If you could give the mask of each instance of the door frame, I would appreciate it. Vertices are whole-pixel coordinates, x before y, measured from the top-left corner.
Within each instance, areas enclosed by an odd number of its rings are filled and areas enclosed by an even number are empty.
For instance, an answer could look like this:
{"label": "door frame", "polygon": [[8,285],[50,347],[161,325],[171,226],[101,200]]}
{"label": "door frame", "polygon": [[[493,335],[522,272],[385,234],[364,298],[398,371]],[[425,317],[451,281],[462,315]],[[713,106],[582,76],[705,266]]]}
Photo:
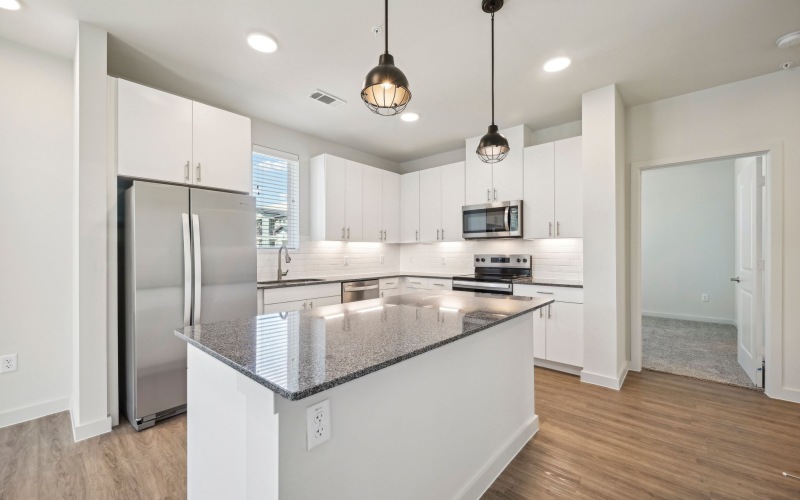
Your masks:
{"label": "door frame", "polygon": [[719,160],[755,156],[764,156],[764,174],[766,178],[766,237],[764,252],[766,263],[764,274],[764,348],[766,368],[765,394],[774,398],[800,402],[800,391],[784,388],[783,379],[783,202],[783,142],[777,142],[739,147],[729,150],[634,162],[630,163],[630,284],[630,370],[641,371],[642,367],[642,282],[642,270],[641,185],[643,172],[647,170]]}

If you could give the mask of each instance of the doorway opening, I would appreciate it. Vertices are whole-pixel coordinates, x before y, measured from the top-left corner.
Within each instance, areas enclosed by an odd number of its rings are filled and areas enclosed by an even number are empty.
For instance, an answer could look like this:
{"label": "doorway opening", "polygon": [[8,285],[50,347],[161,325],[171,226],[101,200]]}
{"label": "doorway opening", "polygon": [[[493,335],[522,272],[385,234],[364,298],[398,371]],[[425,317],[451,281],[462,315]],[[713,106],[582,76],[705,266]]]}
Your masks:
{"label": "doorway opening", "polygon": [[652,168],[641,171],[640,209],[641,273],[641,367],[751,389],[764,388],[765,325],[764,272],[766,268],[765,235],[766,226],[765,155],[725,158]]}

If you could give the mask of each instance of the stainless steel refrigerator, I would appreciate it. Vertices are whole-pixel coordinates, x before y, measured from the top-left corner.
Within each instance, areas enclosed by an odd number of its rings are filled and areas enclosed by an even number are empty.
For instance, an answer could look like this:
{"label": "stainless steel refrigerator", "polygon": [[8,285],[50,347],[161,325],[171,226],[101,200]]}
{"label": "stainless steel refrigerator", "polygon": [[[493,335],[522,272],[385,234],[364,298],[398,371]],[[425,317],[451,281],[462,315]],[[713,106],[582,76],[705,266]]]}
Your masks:
{"label": "stainless steel refrigerator", "polygon": [[257,315],[256,270],[255,201],[251,196],[172,185],[135,181],[125,193],[125,393],[125,411],[131,424],[139,431],[152,426],[158,421],[186,410],[186,343],[174,337],[174,330],[181,327],[253,316]]}

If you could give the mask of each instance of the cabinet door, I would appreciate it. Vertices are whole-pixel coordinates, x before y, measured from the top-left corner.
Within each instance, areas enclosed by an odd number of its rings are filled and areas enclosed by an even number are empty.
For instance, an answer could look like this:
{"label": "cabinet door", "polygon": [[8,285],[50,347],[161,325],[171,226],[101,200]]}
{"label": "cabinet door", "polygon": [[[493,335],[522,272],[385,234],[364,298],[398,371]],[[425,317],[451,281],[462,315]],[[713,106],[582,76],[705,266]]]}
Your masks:
{"label": "cabinet door", "polygon": [[425,242],[434,242],[440,240],[441,222],[442,188],[441,169],[439,167],[420,171],[420,241]]}
{"label": "cabinet door", "polygon": [[192,101],[187,99],[120,79],[118,83],[117,122],[118,175],[123,176],[179,183],[191,183],[192,141]]}
{"label": "cabinet door", "polygon": [[415,243],[419,241],[420,205],[420,191],[419,172],[412,172],[401,176],[401,209],[400,218],[401,224],[400,233],[401,243]]}
{"label": "cabinet door", "polygon": [[400,175],[392,172],[382,171],[382,176],[383,208],[382,213],[384,236],[384,242],[391,243],[400,243]]}
{"label": "cabinet door", "polygon": [[523,173],[524,151],[526,140],[526,134],[531,134],[525,126],[518,126],[499,131],[509,140],[510,151],[504,160],[492,165],[492,201],[497,202],[523,199]]}
{"label": "cabinet door", "polygon": [[583,215],[582,136],[572,138],[555,142],[555,209],[556,237],[574,238],[583,237]]}
{"label": "cabinet door", "polygon": [[492,165],[483,163],[475,153],[480,137],[466,139],[465,185],[465,204],[470,205],[487,203],[491,202],[492,192]]}
{"label": "cabinet door", "polygon": [[308,308],[315,308],[324,306],[331,305],[341,304],[341,295],[337,296],[333,296],[317,298],[309,299],[307,305]]}
{"label": "cabinet door", "polygon": [[546,318],[547,306],[534,312],[533,331],[533,342],[534,358],[545,359],[547,355],[546,348],[546,334],[547,316]]}
{"label": "cabinet door", "polygon": [[193,163],[192,174],[196,185],[249,193],[252,189],[252,159],[251,126],[249,118],[193,101]]}
{"label": "cabinet door", "polygon": [[346,166],[345,185],[345,207],[346,239],[349,241],[363,241],[363,226],[362,213],[363,186],[362,171],[365,166],[359,163],[350,161],[345,161]]}
{"label": "cabinet door", "polygon": [[442,188],[441,203],[441,228],[442,230],[441,241],[462,241],[462,207],[465,203],[465,162],[458,162],[441,167]]}
{"label": "cabinet door", "polygon": [[376,168],[366,166],[362,166],[362,181],[363,189],[362,204],[363,236],[361,241],[377,242],[382,241],[383,221],[382,213],[383,211],[383,180],[382,171]]}
{"label": "cabinet door", "polygon": [[324,162],[322,183],[324,183],[325,195],[324,213],[325,235],[324,239],[329,241],[344,240],[346,235],[346,224],[345,211],[347,191],[346,186],[346,171],[345,160],[331,155],[324,155]]}
{"label": "cabinet door", "polygon": [[548,306],[548,320],[546,332],[546,359],[557,362],[579,367],[583,367],[583,304],[555,302]]}
{"label": "cabinet door", "polygon": [[555,236],[554,195],[554,143],[547,143],[526,148],[524,153],[523,237],[527,239],[546,238]]}

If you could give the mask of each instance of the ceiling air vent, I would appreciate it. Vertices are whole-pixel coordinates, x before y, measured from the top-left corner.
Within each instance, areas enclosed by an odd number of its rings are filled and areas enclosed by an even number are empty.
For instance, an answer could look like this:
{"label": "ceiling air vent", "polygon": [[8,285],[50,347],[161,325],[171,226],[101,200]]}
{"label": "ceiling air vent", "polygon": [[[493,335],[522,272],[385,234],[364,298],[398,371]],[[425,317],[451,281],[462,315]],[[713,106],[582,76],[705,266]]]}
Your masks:
{"label": "ceiling air vent", "polygon": [[311,98],[329,106],[334,107],[339,107],[347,102],[339,98],[321,90],[317,89],[310,96]]}

